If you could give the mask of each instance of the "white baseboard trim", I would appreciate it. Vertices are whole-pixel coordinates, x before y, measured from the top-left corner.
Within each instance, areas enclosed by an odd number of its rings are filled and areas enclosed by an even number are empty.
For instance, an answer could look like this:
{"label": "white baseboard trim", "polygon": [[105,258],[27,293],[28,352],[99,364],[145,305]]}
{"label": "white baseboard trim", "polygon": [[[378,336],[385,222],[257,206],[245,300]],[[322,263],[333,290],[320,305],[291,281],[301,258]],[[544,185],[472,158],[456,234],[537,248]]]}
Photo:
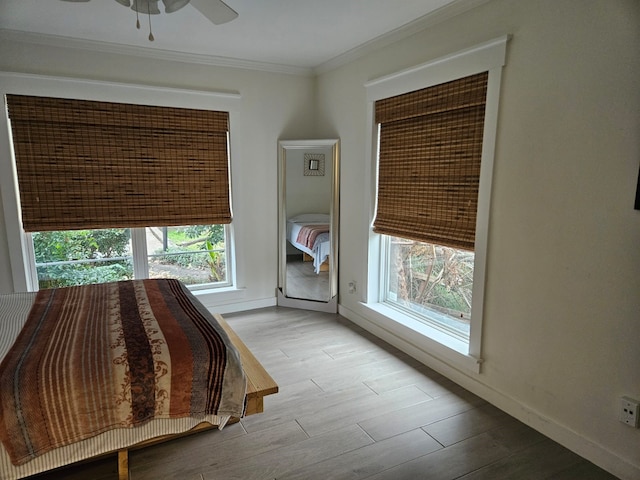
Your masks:
{"label": "white baseboard trim", "polygon": [[213,302],[202,302],[208,310],[214,313],[225,314],[252,310],[269,307],[276,306],[276,299],[274,296],[273,298],[269,298],[250,301],[245,300],[232,303],[221,304]]}
{"label": "white baseboard trim", "polygon": [[624,480],[640,479],[640,468],[600,445],[583,437],[578,433],[541,414],[532,408],[462,372],[414,345],[415,344],[380,326],[364,316],[342,305],[338,305],[338,313],[359,326],[399,349],[478,396],[525,424],[614,475]]}

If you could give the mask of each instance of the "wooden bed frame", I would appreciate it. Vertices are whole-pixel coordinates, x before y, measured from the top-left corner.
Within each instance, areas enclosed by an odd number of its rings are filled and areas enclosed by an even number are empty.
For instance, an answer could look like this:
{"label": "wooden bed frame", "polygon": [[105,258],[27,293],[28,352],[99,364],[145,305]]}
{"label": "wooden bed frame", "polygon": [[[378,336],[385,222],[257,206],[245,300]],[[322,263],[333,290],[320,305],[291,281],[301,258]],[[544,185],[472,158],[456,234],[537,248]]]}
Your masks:
{"label": "wooden bed frame", "polygon": [[[246,392],[247,398],[246,416],[263,412],[264,407],[263,402],[264,397],[278,392],[278,386],[273,379],[220,314],[213,314],[214,318],[219,322],[240,354],[242,365],[247,381],[247,388]],[[125,449],[118,450],[118,480],[129,480],[129,469],[128,452],[195,433],[200,431],[209,430],[218,427],[204,421],[187,432],[158,437],[137,444]],[[227,424],[237,423],[240,418],[231,418]]]}

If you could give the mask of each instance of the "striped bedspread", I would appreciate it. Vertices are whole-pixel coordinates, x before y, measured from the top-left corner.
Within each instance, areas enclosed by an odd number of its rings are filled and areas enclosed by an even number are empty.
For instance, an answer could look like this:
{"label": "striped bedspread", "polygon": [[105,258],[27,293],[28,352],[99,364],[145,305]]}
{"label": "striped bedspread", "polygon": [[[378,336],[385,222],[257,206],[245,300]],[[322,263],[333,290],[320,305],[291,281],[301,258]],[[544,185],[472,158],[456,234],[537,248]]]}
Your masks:
{"label": "striped bedspread", "polygon": [[308,248],[312,250],[314,249],[315,243],[319,235],[329,232],[329,224],[309,224],[307,225],[303,225],[300,230],[296,239],[297,243],[301,244]]}
{"label": "striped bedspread", "polygon": [[226,334],[207,311],[178,280],[140,280],[46,290],[38,292],[25,325],[0,367],[0,438],[13,463],[19,465],[55,448],[83,440],[116,428],[131,428],[142,425],[153,419],[200,417],[211,414],[241,417],[244,412],[246,383],[237,351],[229,342]]}

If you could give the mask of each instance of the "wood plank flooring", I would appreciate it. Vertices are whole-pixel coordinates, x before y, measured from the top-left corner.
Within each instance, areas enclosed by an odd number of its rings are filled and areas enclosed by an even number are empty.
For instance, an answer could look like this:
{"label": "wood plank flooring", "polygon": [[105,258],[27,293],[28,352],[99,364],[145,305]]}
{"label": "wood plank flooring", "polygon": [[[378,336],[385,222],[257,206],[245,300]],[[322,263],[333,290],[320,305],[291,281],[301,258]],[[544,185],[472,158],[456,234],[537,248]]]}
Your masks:
{"label": "wood plank flooring", "polygon": [[[616,478],[562,447],[337,315],[276,307],[224,316],[229,323],[279,384],[280,393],[265,398],[265,412],[245,419],[220,431],[209,431],[130,453],[131,480],[162,479],[199,480],[388,479],[469,480],[534,479],[569,480],[610,480]],[[110,480],[116,477],[116,457],[69,468],[33,478]]]}
{"label": "wood plank flooring", "polygon": [[286,297],[313,300],[326,302],[330,300],[330,284],[328,271],[322,271],[316,274],[313,265],[312,261],[302,261],[302,255],[298,257],[294,255],[287,256],[286,273]]}

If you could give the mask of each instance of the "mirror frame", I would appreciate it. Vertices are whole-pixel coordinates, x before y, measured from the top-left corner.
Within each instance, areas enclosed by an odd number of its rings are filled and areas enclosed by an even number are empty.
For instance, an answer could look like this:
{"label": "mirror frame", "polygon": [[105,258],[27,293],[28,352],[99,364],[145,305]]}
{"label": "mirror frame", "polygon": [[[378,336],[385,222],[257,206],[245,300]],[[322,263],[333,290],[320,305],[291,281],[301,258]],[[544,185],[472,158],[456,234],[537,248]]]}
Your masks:
{"label": "mirror frame", "polygon": [[[279,140],[278,169],[278,272],[277,304],[283,306],[329,312],[333,313],[337,312],[338,285],[339,217],[339,169],[340,165],[339,139],[321,139],[317,140]],[[286,295],[286,264],[287,252],[286,223],[287,219],[286,204],[286,151],[298,150],[323,149],[321,148],[331,148],[332,169],[330,215],[330,243],[329,266],[329,287],[330,293],[328,301],[309,300],[293,298]]]}

